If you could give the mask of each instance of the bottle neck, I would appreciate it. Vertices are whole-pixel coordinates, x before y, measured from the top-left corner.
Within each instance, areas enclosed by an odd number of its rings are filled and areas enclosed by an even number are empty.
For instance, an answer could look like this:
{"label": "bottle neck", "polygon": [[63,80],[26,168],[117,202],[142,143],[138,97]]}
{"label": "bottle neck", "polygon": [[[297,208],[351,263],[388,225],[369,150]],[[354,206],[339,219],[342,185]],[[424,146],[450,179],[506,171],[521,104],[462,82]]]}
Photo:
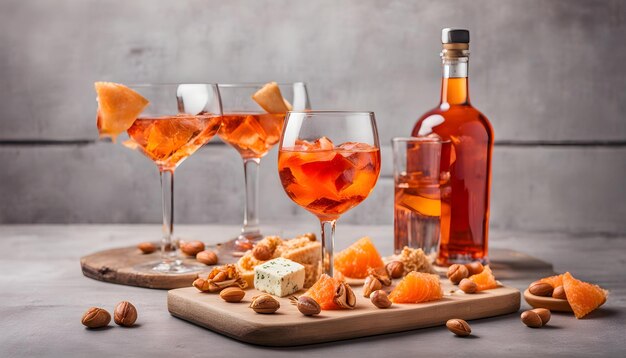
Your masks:
{"label": "bottle neck", "polygon": [[460,105],[469,104],[468,64],[468,57],[450,58],[446,58],[444,57],[442,61],[442,84],[440,104]]}

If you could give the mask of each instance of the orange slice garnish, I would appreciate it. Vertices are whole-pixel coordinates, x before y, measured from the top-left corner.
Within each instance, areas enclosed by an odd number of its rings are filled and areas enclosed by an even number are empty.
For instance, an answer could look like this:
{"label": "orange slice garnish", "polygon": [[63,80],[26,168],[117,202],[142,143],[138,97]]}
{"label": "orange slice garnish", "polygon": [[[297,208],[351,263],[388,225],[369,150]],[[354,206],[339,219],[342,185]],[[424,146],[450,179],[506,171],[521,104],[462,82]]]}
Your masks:
{"label": "orange slice garnish", "polygon": [[265,85],[255,93],[253,94],[252,99],[260,105],[263,109],[269,113],[274,114],[278,114],[285,113],[290,110],[291,110],[291,106],[287,100],[283,98],[277,82],[270,82]]}
{"label": "orange slice garnish", "polygon": [[149,103],[148,100],[135,91],[123,85],[110,82],[95,82],[94,86],[98,97],[98,108],[97,125],[99,132],[101,138],[109,137],[115,140],[118,135],[130,128],[135,120]]}

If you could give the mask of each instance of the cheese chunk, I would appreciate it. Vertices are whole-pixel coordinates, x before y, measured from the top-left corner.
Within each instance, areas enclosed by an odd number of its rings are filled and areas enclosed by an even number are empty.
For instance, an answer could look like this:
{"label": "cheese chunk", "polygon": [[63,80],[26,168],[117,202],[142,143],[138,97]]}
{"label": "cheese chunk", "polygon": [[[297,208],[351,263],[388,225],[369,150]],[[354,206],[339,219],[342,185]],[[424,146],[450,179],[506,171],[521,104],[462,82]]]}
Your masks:
{"label": "cheese chunk", "polygon": [[303,288],[305,279],[305,267],[300,264],[284,258],[279,257],[259,265],[254,268],[254,287],[258,290],[281,297],[287,296],[296,292]]}

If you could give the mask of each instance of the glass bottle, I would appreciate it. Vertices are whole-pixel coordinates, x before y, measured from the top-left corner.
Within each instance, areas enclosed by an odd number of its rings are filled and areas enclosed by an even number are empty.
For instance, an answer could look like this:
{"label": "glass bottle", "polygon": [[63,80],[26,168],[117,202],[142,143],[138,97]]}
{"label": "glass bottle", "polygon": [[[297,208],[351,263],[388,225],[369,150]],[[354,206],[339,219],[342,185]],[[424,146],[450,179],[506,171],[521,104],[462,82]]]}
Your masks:
{"label": "glass bottle", "polygon": [[412,132],[412,136],[421,136],[436,135],[450,142],[450,155],[441,158],[449,162],[441,164],[442,171],[449,170],[449,188],[442,196],[441,236],[440,248],[436,263],[445,266],[455,263],[464,263],[475,261],[488,262],[488,233],[492,151],[494,139],[492,126],[486,117],[471,105],[469,97],[468,70],[469,48],[469,30],[447,28],[442,30],[442,78],[441,99],[439,105],[419,118]]}

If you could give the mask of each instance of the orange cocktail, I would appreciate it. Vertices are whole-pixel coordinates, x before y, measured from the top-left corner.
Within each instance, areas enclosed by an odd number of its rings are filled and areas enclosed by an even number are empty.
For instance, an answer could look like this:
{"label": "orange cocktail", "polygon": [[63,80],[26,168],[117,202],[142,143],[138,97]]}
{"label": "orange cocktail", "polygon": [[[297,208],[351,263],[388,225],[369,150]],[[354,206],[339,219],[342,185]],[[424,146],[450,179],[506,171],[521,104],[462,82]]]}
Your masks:
{"label": "orange cocktail", "polygon": [[156,163],[159,168],[166,169],[172,169],[212,138],[220,127],[220,117],[206,114],[190,115],[180,114],[180,115],[160,117],[139,117],[127,131],[130,139],[123,144],[132,149],[137,149]]}
{"label": "orange cocktail", "polygon": [[364,143],[347,142],[335,147],[325,136],[312,143],[302,140],[298,140],[293,148],[280,148],[278,166],[280,179],[287,194],[293,201],[321,218],[329,220],[338,218],[343,213],[359,204],[369,195],[377,180],[380,167],[380,152],[378,148]]}
{"label": "orange cocktail", "polygon": [[220,138],[227,142],[237,150],[244,159],[249,158],[260,158],[266,155],[269,150],[279,141],[283,126],[285,114],[255,113],[230,113],[223,116],[223,123],[219,133]]}

